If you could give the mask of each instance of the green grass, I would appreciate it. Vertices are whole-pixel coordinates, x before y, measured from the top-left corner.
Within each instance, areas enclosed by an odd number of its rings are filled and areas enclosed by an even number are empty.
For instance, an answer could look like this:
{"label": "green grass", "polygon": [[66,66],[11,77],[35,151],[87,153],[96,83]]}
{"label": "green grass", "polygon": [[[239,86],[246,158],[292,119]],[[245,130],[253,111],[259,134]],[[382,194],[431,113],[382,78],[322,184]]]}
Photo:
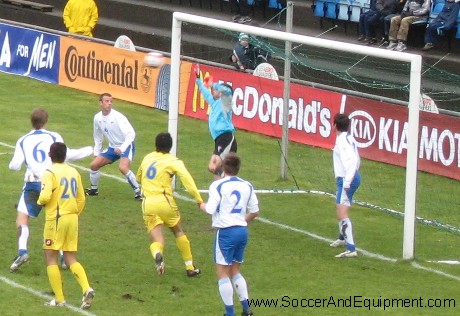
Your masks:
{"label": "green grass", "polygon": [[[273,299],[293,303],[306,299],[324,300],[332,303],[327,307],[253,307],[255,315],[375,315],[383,312],[384,308],[344,307],[338,300],[353,297],[372,300],[397,299],[455,299],[455,308],[429,308],[397,307],[385,308],[391,315],[457,315],[460,302],[460,266],[426,262],[432,260],[460,260],[459,236],[444,229],[417,224],[416,249],[416,262],[430,271],[415,268],[411,262],[380,260],[377,256],[398,260],[402,255],[403,218],[356,205],[351,212],[357,245],[371,255],[362,255],[356,259],[338,260],[333,257],[340,250],[330,248],[324,239],[335,239],[337,231],[333,198],[323,195],[259,194],[261,217],[274,224],[256,220],[250,227],[250,240],[243,269],[253,299]],[[91,313],[99,315],[218,315],[223,313],[211,253],[213,237],[209,218],[197,210],[194,203],[178,199],[185,229],[191,242],[195,262],[204,272],[197,278],[187,278],[172,234],[166,230],[166,274],[161,277],[156,274],[149,250],[149,240],[144,228],[139,204],[133,200],[133,193],[126,182],[102,176],[99,197],[88,197],[85,212],[81,215],[79,257],[97,294]],[[0,73],[1,143],[13,145],[20,136],[30,130],[29,115],[33,108],[44,107],[51,114],[47,129],[59,131],[69,146],[74,148],[92,144],[92,117],[99,109],[96,95],[43,83],[34,80]],[[335,190],[330,150],[294,144],[289,145],[289,179],[283,180],[279,178],[280,148],[276,139],[238,130],[239,152],[243,160],[241,176],[251,181],[257,189],[284,189],[319,190],[331,193]],[[15,205],[21,191],[23,172],[13,172],[7,168],[14,149],[0,145],[0,173],[2,185],[0,196],[3,206],[0,216],[0,276],[44,294],[51,294],[41,247],[42,241],[43,215],[31,222],[30,261],[15,274],[9,273],[8,268],[16,252]],[[364,159],[362,166],[363,185],[355,195],[358,200],[403,212],[405,177],[404,169]],[[419,173],[417,215],[458,227],[460,223],[458,208],[459,182],[441,177]],[[206,167],[213,145],[204,121],[180,116],[178,154],[184,161],[201,189],[207,189],[212,178]],[[128,116],[137,133],[137,151],[132,170],[136,171],[143,156],[153,150],[153,141],[156,133],[167,130],[167,113],[117,100],[113,106]],[[0,281],[1,302],[0,315],[67,315],[78,313],[65,309],[50,309],[43,306],[44,299]],[[69,271],[64,271],[64,289],[68,304],[79,306],[81,295],[79,287]],[[103,172],[121,178],[116,165],[104,167]],[[89,157],[75,164],[86,169],[90,162]],[[177,189],[180,195],[188,196],[179,182]],[[81,169],[83,180],[88,185],[88,173]]]}

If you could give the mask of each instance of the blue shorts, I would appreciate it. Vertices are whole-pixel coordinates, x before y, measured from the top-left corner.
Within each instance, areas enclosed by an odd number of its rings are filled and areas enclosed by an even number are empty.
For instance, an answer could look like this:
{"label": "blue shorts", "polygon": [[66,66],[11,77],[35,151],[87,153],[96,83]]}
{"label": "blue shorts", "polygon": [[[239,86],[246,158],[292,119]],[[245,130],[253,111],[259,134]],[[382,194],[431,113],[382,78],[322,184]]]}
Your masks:
{"label": "blue shorts", "polygon": [[18,203],[17,211],[25,214],[29,216],[34,218],[38,216],[43,206],[36,204],[41,191],[41,182],[26,182],[24,186],[23,191]]}
{"label": "blue shorts", "polygon": [[122,157],[128,158],[131,162],[132,161],[135,153],[135,145],[133,142],[132,144],[128,146],[126,150],[120,155],[118,155],[115,151],[113,147],[109,147],[105,150],[99,154],[101,156],[111,161],[111,163],[112,163],[118,160]]}
{"label": "blue shorts", "polygon": [[337,186],[336,199],[336,204],[344,205],[347,206],[351,206],[352,202],[352,199],[354,194],[360,185],[361,181],[361,177],[359,171],[356,171],[355,175],[351,183],[350,182],[350,187],[348,190],[344,190],[343,185],[343,177],[338,177],[336,181]]}
{"label": "blue shorts", "polygon": [[248,230],[246,226],[232,226],[234,227],[222,228],[218,229],[216,233],[216,237],[214,245],[214,260],[216,264],[225,265],[231,265],[234,261],[240,263],[244,262],[244,254],[247,243],[248,237]]}

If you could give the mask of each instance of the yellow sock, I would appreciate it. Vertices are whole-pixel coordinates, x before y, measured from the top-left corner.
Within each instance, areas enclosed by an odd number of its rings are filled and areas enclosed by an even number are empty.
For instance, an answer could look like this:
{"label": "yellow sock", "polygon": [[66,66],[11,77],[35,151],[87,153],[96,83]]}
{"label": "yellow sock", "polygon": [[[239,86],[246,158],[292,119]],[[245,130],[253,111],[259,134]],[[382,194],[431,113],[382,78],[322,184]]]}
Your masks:
{"label": "yellow sock", "polygon": [[79,262],[74,262],[69,268],[74,276],[81,287],[83,294],[90,288],[86,273],[83,267]]}
{"label": "yellow sock", "polygon": [[47,266],[47,273],[51,287],[55,295],[55,300],[57,303],[61,303],[65,300],[63,290],[61,274],[58,265],[49,265],[51,266]]}
{"label": "yellow sock", "polygon": [[176,238],[176,244],[180,252],[186,266],[186,270],[190,270],[194,269],[193,260],[192,256],[190,243],[186,235],[183,235],[183,236]]}
{"label": "yellow sock", "polygon": [[153,257],[155,257],[155,255],[157,252],[161,252],[159,253],[163,254],[163,245],[158,242],[152,242],[150,246],[150,251]]}

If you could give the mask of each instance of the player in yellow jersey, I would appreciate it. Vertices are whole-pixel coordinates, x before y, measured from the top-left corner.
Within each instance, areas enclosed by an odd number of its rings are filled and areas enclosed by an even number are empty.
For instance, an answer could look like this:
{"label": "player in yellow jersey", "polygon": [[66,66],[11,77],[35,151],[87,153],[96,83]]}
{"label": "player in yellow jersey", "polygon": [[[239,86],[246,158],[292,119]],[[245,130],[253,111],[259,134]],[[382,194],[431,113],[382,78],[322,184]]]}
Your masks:
{"label": "player in yellow jersey", "polygon": [[157,150],[145,156],[141,164],[137,173],[137,180],[141,185],[143,198],[142,207],[144,222],[149,233],[152,241],[150,248],[151,253],[155,261],[157,271],[160,275],[164,274],[164,263],[163,252],[165,241],[162,230],[164,226],[170,228],[176,239],[176,244],[185,263],[187,276],[192,277],[198,275],[202,271],[194,266],[191,250],[190,243],[182,228],[180,223],[181,217],[176,203],[173,196],[173,191],[171,182],[174,175],[178,175],[187,190],[199,205],[204,202],[203,201],[192,177],[181,160],[169,153],[172,147],[172,136],[168,133],[161,133],[156,136],[155,144]]}
{"label": "player in yellow jersey", "polygon": [[47,272],[50,284],[56,298],[44,304],[50,306],[65,306],[65,301],[61,275],[58,264],[58,251],[63,250],[65,263],[75,277],[82,289],[83,295],[81,309],[86,309],[90,308],[95,294],[94,290],[90,287],[85,270],[76,258],[78,242],[78,218],[85,206],[85,194],[80,175],[76,169],[64,163],[66,158],[67,148],[65,144],[61,142],[55,142],[50,147],[49,156],[53,164],[45,172],[42,181],[42,188],[37,203],[39,205],[43,205],[45,209],[44,244],[43,246],[47,268]]}

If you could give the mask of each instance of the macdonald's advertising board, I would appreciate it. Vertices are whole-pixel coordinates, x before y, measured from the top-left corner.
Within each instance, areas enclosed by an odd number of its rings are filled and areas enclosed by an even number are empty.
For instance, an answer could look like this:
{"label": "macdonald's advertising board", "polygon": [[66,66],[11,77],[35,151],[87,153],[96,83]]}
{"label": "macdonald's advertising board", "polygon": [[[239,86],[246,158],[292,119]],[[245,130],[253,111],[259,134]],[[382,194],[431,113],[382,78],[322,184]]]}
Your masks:
{"label": "macdonald's advertising board", "polygon": [[33,78],[50,83],[58,83],[59,63],[60,37],[52,34],[37,31],[25,28],[0,23],[0,71],[4,72]]}
{"label": "macdonald's advertising board", "polygon": [[[242,129],[280,138],[282,134],[283,116],[282,110],[283,106],[283,82],[250,75],[235,71],[200,65],[201,78],[212,75],[214,82],[228,83],[234,90],[234,107],[233,122],[236,128]],[[332,116],[339,111],[342,95],[338,93],[329,92],[292,83],[291,88],[289,119],[289,133],[290,141],[327,148],[332,148],[335,140],[332,129]],[[189,116],[206,120],[208,115],[208,107],[201,95],[195,82],[195,78],[191,78],[187,93],[187,102],[183,114]]]}
{"label": "macdonald's advertising board", "polygon": [[[351,132],[358,142],[361,157],[401,166],[405,166],[407,150],[407,129],[408,109],[404,107],[299,85],[292,83],[291,89],[289,117],[289,139],[299,143],[332,149],[335,140],[332,123],[333,116],[340,111],[349,114],[351,118]],[[201,78],[212,75],[214,82],[229,83],[234,89],[234,108],[233,121],[236,128],[260,133],[269,136],[282,137],[283,82],[266,79],[239,72],[200,65]],[[445,115],[425,112],[420,112],[420,125],[418,155],[420,161],[417,169],[460,180],[460,119]],[[201,97],[193,75],[191,76],[187,93],[188,97],[182,114],[201,119],[206,120],[209,112],[208,105]]]}

